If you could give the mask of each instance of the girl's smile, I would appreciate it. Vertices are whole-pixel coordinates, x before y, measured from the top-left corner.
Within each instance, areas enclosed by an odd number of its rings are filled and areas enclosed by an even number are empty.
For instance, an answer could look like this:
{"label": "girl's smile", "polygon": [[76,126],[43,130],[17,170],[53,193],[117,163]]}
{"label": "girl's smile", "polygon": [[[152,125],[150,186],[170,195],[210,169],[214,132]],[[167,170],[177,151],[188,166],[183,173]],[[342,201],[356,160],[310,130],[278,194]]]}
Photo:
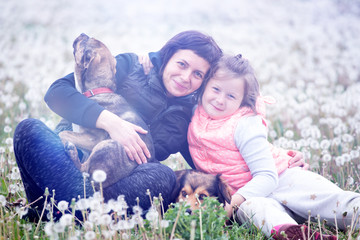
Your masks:
{"label": "girl's smile", "polygon": [[236,112],[239,108],[242,102],[244,93],[244,80],[241,78],[235,78],[223,79],[212,77],[206,86],[201,101],[201,103],[204,109],[211,118],[218,119],[226,117]]}

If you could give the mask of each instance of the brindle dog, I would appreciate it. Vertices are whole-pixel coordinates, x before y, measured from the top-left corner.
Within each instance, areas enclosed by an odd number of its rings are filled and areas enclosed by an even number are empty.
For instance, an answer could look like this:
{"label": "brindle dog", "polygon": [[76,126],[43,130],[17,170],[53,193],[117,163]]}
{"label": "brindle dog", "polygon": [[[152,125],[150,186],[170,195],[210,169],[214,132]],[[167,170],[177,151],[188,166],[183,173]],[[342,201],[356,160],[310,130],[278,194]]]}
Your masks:
{"label": "brindle dog", "polygon": [[[137,125],[148,131],[149,130],[146,124],[142,119],[131,107],[123,97],[115,93],[116,91],[115,75],[116,69],[116,61],[106,46],[101,42],[82,33],[73,43],[75,63],[75,78],[77,89],[83,93],[87,92],[91,93],[90,98],[106,108],[106,109],[127,121]],[[122,145],[110,138],[107,132],[101,129],[90,129],[79,126],[78,132],[64,131],[59,134],[65,146],[65,150],[80,171],[91,174],[98,169],[105,171],[107,175],[106,181],[102,183],[103,187],[107,187],[130,174],[133,169],[139,164],[129,159]],[[139,134],[141,138],[147,146],[152,156],[154,156],[154,149],[150,133],[145,135]],[[78,156],[77,148],[89,153],[88,157],[82,164]],[[107,89],[106,93],[94,94],[98,88]],[[156,161],[153,157],[148,162]]]}
{"label": "brindle dog", "polygon": [[172,194],[172,199],[177,202],[181,200],[185,202],[190,205],[190,210],[194,210],[199,208],[200,203],[202,203],[205,197],[216,197],[219,202],[225,204],[225,202],[230,203],[231,201],[231,196],[230,189],[226,183],[221,177],[220,174],[216,175],[209,174],[195,170],[189,169],[184,170],[175,171],[175,173],[177,178],[176,182],[176,186]]}

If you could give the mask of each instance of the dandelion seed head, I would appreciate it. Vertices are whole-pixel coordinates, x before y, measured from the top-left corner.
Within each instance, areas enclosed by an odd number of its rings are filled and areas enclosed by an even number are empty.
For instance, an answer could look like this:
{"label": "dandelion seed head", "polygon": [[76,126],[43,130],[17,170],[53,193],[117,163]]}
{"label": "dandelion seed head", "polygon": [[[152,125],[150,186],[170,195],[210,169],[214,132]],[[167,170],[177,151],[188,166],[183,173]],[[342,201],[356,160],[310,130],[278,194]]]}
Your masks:
{"label": "dandelion seed head", "polygon": [[326,153],[328,154],[324,154],[321,159],[322,159],[322,161],[326,163],[326,162],[330,162],[332,158],[330,154]]}
{"label": "dandelion seed head", "polygon": [[99,220],[99,224],[102,225],[109,226],[112,221],[111,216],[107,214],[104,214],[100,216]]}
{"label": "dandelion seed head", "polygon": [[100,213],[96,211],[92,211],[89,215],[89,221],[94,223],[94,224],[98,225],[100,217]]}
{"label": "dandelion seed head", "polygon": [[62,227],[66,227],[71,225],[73,220],[73,216],[70,214],[66,214],[62,215],[59,222],[64,226]]}
{"label": "dandelion seed head", "polygon": [[136,205],[133,207],[133,213],[136,215],[142,215],[143,211],[141,207]]}
{"label": "dandelion seed head", "polygon": [[92,177],[95,182],[101,183],[105,181],[107,176],[105,172],[106,171],[100,170],[95,170],[93,173]]}
{"label": "dandelion seed head", "polygon": [[331,144],[329,140],[325,139],[321,141],[320,144],[320,148],[324,150],[328,149],[329,148]]}
{"label": "dandelion seed head", "polygon": [[47,222],[45,225],[44,230],[46,235],[50,237],[55,235],[55,233],[53,229],[54,225],[54,223],[52,222]]}
{"label": "dandelion seed head", "polygon": [[21,218],[27,214],[28,212],[28,208],[22,207],[18,207],[16,211],[20,218]]}
{"label": "dandelion seed head", "polygon": [[151,222],[154,222],[158,220],[158,217],[159,215],[155,208],[151,207],[148,211],[145,216],[145,218]]}
{"label": "dandelion seed head", "polygon": [[5,142],[6,144],[11,146],[13,143],[13,138],[9,138],[11,137],[7,138],[6,138]]}
{"label": "dandelion seed head", "polygon": [[291,130],[287,130],[284,135],[286,138],[291,139],[294,137],[294,132]]}
{"label": "dandelion seed head", "polygon": [[5,196],[1,195],[0,196],[0,203],[2,207],[5,207],[7,202]]}
{"label": "dandelion seed head", "polygon": [[12,130],[13,129],[9,126],[5,126],[4,129],[5,134],[6,133],[10,133]]}
{"label": "dandelion seed head", "polygon": [[351,150],[350,153],[351,158],[354,159],[359,158],[359,154],[360,155],[358,150]]}
{"label": "dandelion seed head", "polygon": [[63,212],[68,209],[69,203],[66,201],[63,200],[59,202],[58,205],[58,209]]}
{"label": "dandelion seed head", "polygon": [[169,227],[169,221],[167,220],[161,220],[160,225],[162,228],[165,228]]}
{"label": "dandelion seed head", "polygon": [[90,231],[86,232],[84,236],[85,240],[91,240],[96,239],[96,233],[93,231]]}
{"label": "dandelion seed head", "polygon": [[80,210],[87,210],[85,209],[89,208],[89,200],[87,199],[80,199],[76,202],[75,207],[75,209]]}
{"label": "dandelion seed head", "polygon": [[90,221],[85,221],[83,224],[84,229],[86,229],[88,231],[92,230],[94,226],[94,223]]}

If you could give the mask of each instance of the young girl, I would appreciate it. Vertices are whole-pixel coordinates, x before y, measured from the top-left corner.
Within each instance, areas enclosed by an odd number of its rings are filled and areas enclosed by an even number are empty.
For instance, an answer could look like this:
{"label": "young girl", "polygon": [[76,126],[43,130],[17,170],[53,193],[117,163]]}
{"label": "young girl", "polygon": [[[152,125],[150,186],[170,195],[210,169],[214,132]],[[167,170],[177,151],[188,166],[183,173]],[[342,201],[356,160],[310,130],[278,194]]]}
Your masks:
{"label": "young girl", "polygon": [[[339,228],[344,229],[353,222],[359,229],[358,212],[354,213],[354,208],[360,207],[360,194],[343,190],[318,174],[298,168],[288,168],[290,158],[283,149],[276,148],[267,141],[267,126],[264,116],[264,103],[269,101],[259,95],[259,85],[255,77],[253,69],[241,55],[234,56],[223,56],[216,67],[212,70],[212,74],[199,98],[199,104],[194,113],[188,132],[188,139],[190,151],[195,165],[198,170],[213,174],[221,174],[232,190],[232,204],[224,206],[230,217],[234,206],[240,208],[235,212],[242,223],[250,220],[268,236],[273,235],[273,239],[284,239],[282,232],[286,234],[289,239],[303,239],[302,227],[307,237],[308,233],[306,226],[297,224],[306,220],[310,210],[312,218],[320,215],[321,220],[326,219],[329,224],[337,224]],[[336,239],[336,236],[322,235],[322,239]],[[314,232],[315,237],[320,239],[320,233]]]}

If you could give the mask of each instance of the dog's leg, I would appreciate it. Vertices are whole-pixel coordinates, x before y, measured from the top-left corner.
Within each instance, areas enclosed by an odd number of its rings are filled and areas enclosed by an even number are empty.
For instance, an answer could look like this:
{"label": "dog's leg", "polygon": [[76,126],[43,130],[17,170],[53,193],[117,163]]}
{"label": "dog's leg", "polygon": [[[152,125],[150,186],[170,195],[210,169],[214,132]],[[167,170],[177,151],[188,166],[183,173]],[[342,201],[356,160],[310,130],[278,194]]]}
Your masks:
{"label": "dog's leg", "polygon": [[64,131],[59,133],[59,137],[62,139],[63,143],[66,142],[70,142],[74,144],[77,147],[86,151],[91,152],[92,150],[99,141],[106,139],[100,134],[96,135],[89,132],[78,132],[80,133],[69,131]]}
{"label": "dog's leg", "polygon": [[64,147],[65,151],[70,158],[74,163],[76,167],[80,170],[81,169],[81,165],[76,146],[72,143],[67,141],[67,142],[64,143]]}
{"label": "dog's leg", "polygon": [[87,161],[82,164],[81,169],[83,171],[85,171],[91,174],[98,169],[105,171],[107,175],[106,182],[102,183],[103,187],[110,186],[119,180],[130,175],[130,174],[135,168],[138,164],[136,162],[129,159],[125,151],[123,146],[116,141],[109,139],[110,140],[105,140],[96,145],[93,150]]}

